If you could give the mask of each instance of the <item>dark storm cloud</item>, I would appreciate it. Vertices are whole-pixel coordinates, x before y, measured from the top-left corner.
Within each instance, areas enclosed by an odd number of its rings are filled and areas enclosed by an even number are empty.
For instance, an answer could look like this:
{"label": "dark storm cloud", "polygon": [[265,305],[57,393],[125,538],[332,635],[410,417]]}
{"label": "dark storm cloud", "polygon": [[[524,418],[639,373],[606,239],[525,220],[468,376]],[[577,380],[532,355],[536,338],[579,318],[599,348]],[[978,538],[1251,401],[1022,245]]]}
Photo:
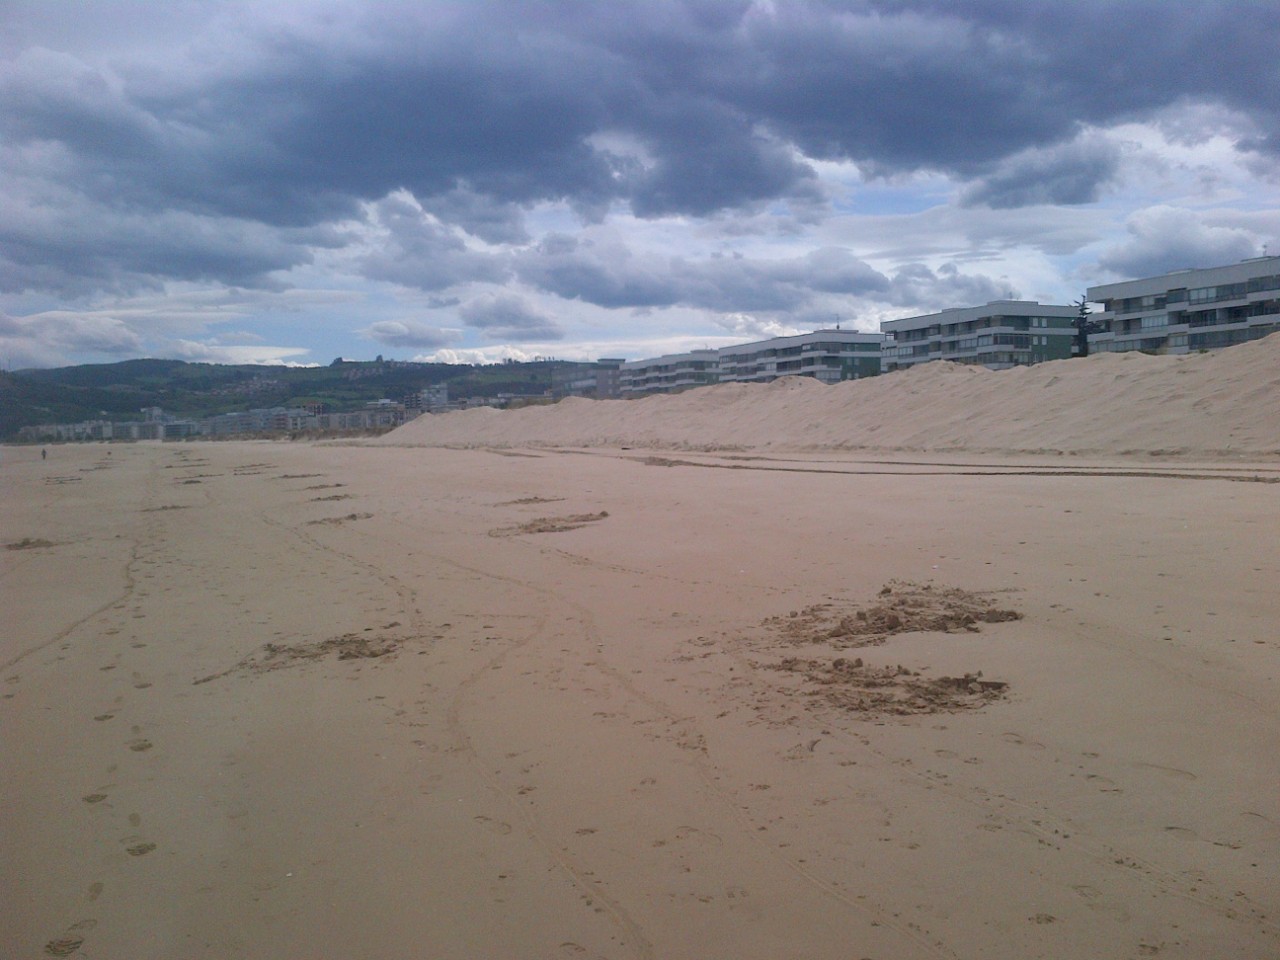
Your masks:
{"label": "dark storm cloud", "polygon": [[520,210],[513,205],[503,203],[490,196],[477,193],[464,184],[446,193],[427,198],[423,207],[442,222],[453,224],[466,232],[491,244],[523,244],[529,240]]}
{"label": "dark storm cloud", "polygon": [[75,297],[96,290],[123,292],[158,286],[162,280],[215,281],[237,286],[272,287],[271,273],[312,261],[314,247],[334,245],[335,237],[326,230],[274,230],[254,222],[203,217],[174,209],[146,215],[92,203],[76,197],[48,198],[43,204],[10,194],[7,218],[0,219],[0,291],[52,290]]}
{"label": "dark storm cloud", "polygon": [[564,331],[553,319],[530,306],[523,298],[508,294],[500,294],[471,301],[460,308],[459,315],[468,326],[478,329],[490,338],[513,342],[528,342],[563,339]]}
{"label": "dark storm cloud", "polygon": [[889,295],[885,299],[891,304],[906,308],[916,308],[928,312],[951,306],[984,304],[996,299],[1016,299],[1019,295],[1018,291],[1010,288],[1007,282],[1001,282],[985,276],[961,273],[953,264],[945,264],[936,271],[923,264],[908,264],[894,274]]}
{"label": "dark storm cloud", "polygon": [[1117,145],[1099,138],[1068,143],[1048,148],[1032,148],[1003,161],[992,174],[971,185],[962,195],[962,202],[967,206],[983,205],[999,209],[1045,204],[1058,205],[1079,205],[1097,200],[1102,187],[1116,175],[1121,159],[1121,150]]}
{"label": "dark storm cloud", "polygon": [[578,299],[604,307],[654,307],[682,305],[726,312],[778,311],[798,308],[815,292],[855,295],[885,292],[891,285],[886,277],[842,248],[822,248],[796,258],[764,259],[724,256],[693,260],[678,256],[634,252],[620,243],[580,242],[558,235],[516,259],[516,270],[521,280],[567,299]]}
{"label": "dark storm cloud", "polygon": [[[678,76],[683,96],[699,95],[735,109],[816,158],[848,158],[885,173],[925,167],[973,175],[1022,150],[1070,140],[1081,124],[1108,124],[1185,100],[1219,102],[1255,115],[1273,135],[1280,106],[1280,81],[1274,56],[1279,27],[1269,3],[1159,2],[964,2],[778,3],[776,15],[747,12],[733,32],[709,30],[678,40],[672,31],[689,29],[687,22],[641,23],[616,39],[642,77]],[[1223,69],[1222,52],[1229,51],[1233,69]]]}
{"label": "dark storm cloud", "polygon": [[[181,51],[160,39],[131,54],[115,30],[109,57],[98,57],[86,35],[69,49],[26,48],[0,65],[0,136],[16,157],[48,159],[0,187],[38,207],[49,185],[117,211],[148,216],[173,210],[201,219],[195,248],[152,246],[140,222],[123,219],[113,242],[135,251],[117,264],[98,246],[73,247],[32,272],[33,282],[58,287],[58,274],[206,277],[242,284],[306,259],[286,236],[266,259],[252,243],[248,265],[210,254],[214,230],[233,236],[241,223],[293,229],[364,216],[368,205],[405,190],[438,222],[367,261],[371,276],[430,289],[501,275],[500,264],[475,258],[453,230],[497,244],[524,241],[523,212],[535,203],[562,201],[592,220],[619,202],[641,216],[701,216],[783,200],[813,204],[819,197],[816,173],[806,159],[852,160],[871,173],[931,169],[974,180],[966,199],[991,206],[1078,202],[1095,197],[1114,169],[1114,156],[1073,145],[1081,127],[1138,119],[1182,103],[1222,104],[1250,118],[1257,133],[1247,145],[1280,156],[1280,25],[1270,2],[1179,2],[879,0],[778,3],[775,10],[743,2],[651,0],[626,5],[474,2],[193,6],[192,42]],[[662,303],[664,280],[636,271],[602,284],[598,302]],[[686,289],[714,276],[700,267],[677,283]],[[725,266],[725,282],[749,285],[752,276]],[[170,17],[163,38],[182,35]],[[37,246],[17,259],[44,260]]]}

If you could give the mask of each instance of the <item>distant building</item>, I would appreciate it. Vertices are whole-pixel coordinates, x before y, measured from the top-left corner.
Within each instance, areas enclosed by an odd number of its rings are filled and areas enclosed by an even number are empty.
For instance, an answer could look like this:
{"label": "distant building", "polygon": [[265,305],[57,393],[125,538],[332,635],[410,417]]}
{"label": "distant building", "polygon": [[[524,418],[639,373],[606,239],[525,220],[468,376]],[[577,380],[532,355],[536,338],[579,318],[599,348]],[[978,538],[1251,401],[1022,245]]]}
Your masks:
{"label": "distant building", "polygon": [[826,329],[804,334],[774,338],[729,346],[717,350],[706,349],[628,362],[621,364],[619,394],[625,398],[657,393],[674,393],[695,387],[727,382],[767,382],[786,376],[804,376],[831,383],[877,375],[881,369],[882,334],[850,330]]}
{"label": "distant building", "polygon": [[447,407],[449,403],[449,390],[447,380],[431,385],[419,391],[406,400],[405,407],[415,411],[438,411]]}
{"label": "distant building", "polygon": [[402,425],[407,420],[406,405],[386,400],[369,402],[364,409],[352,411],[325,413],[309,419],[307,428],[330,432],[340,432],[360,430],[387,429]]}
{"label": "distant building", "polygon": [[877,375],[881,370],[881,348],[885,338],[882,334],[829,329],[793,336],[781,337],[723,348],[718,351],[718,382],[766,382],[788,375],[809,376],[826,383],[831,383]]}
{"label": "distant building", "polygon": [[674,393],[695,387],[718,383],[718,351],[711,349],[703,349],[679,354],[671,354],[649,359],[625,362],[621,365],[619,375],[619,392],[621,397],[631,397],[657,393]]}
{"label": "distant building", "polygon": [[888,336],[882,351],[883,370],[887,372],[939,359],[1000,369],[1071,357],[1077,307],[1070,305],[1051,305],[1030,301],[998,300],[978,307],[950,308],[937,313],[882,322],[880,327]]}
{"label": "distant building", "polygon": [[614,399],[620,397],[621,367],[626,362],[624,358],[599,358],[596,363],[595,372],[595,396],[600,399]]}
{"label": "distant building", "polygon": [[1156,277],[1100,285],[1088,288],[1087,299],[1102,304],[1103,310],[1090,318],[1101,323],[1105,329],[1089,337],[1090,352],[1115,352],[1136,351],[1175,354],[1225,347],[1266,336],[1280,329],[1280,257],[1258,257],[1235,264],[1209,268],[1184,270]]}
{"label": "distant building", "polygon": [[577,396],[601,399],[610,399],[619,397],[621,367],[626,361],[620,358],[601,358],[594,362],[561,366],[553,373],[553,397]]}

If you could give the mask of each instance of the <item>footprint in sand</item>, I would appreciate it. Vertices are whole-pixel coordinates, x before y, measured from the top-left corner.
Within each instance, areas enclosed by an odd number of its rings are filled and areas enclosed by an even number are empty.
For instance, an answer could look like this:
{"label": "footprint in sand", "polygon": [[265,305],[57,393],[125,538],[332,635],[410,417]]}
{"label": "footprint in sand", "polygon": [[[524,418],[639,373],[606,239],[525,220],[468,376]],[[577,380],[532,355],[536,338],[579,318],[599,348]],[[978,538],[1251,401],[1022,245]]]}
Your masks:
{"label": "footprint in sand", "polygon": [[141,823],[141,818],[139,814],[135,812],[130,814],[128,818],[129,824],[137,828]]}
{"label": "footprint in sand", "polygon": [[47,942],[43,950],[47,955],[55,957],[66,957],[75,953],[84,944],[84,937],[65,937]]}
{"label": "footprint in sand", "polygon": [[645,777],[639,781],[639,785],[631,790],[632,796],[648,796],[653,795],[656,791],[657,780],[653,777]]}
{"label": "footprint in sand", "polygon": [[64,957],[73,955],[84,944],[84,937],[77,935],[93,929],[97,924],[97,920],[87,919],[74,924],[66,930],[66,936],[47,942],[44,948],[45,954],[55,957]]}
{"label": "footprint in sand", "polygon": [[87,898],[90,902],[96,901],[104,890],[104,884],[101,882],[94,882],[88,887]]}
{"label": "footprint in sand", "polygon": [[92,793],[81,797],[83,801],[89,804],[96,804],[106,799],[108,795],[101,793]]}
{"label": "footprint in sand", "polygon": [[126,847],[126,851],[130,856],[137,857],[143,856],[155,850],[157,845],[151,842],[143,842],[134,844]]}
{"label": "footprint in sand", "polygon": [[97,715],[92,719],[99,722],[108,720],[113,719],[114,715],[115,714],[106,713]]}
{"label": "footprint in sand", "polygon": [[474,820],[479,823],[489,831],[498,835],[509,835],[512,831],[511,825],[503,821],[495,820],[483,815],[474,816]]}
{"label": "footprint in sand", "polygon": [[1192,829],[1176,826],[1167,826],[1163,829],[1168,833],[1183,840],[1190,841],[1200,840],[1198,833]]}
{"label": "footprint in sand", "polygon": [[1016,745],[1038,750],[1044,749],[1044,744],[1034,741],[1025,739],[1019,734],[1013,732],[1009,732],[1004,734],[1002,738],[1005,742]]}
{"label": "footprint in sand", "polygon": [[1084,899],[1089,909],[1107,915],[1120,922],[1127,922],[1130,918],[1130,913],[1119,904],[1103,900],[1102,891],[1092,885],[1084,884],[1072,885],[1072,890]]}
{"label": "footprint in sand", "polygon": [[1086,774],[1086,780],[1099,787],[1102,792],[1123,792],[1116,786],[1115,781],[1105,776],[1097,774]]}
{"label": "footprint in sand", "polygon": [[128,742],[129,750],[136,752],[143,752],[151,749],[153,745],[150,741],[144,738],[138,738]]}
{"label": "footprint in sand", "polygon": [[723,843],[722,837],[710,831],[704,830],[688,825],[682,825],[676,828],[672,840],[707,847],[720,847]]}

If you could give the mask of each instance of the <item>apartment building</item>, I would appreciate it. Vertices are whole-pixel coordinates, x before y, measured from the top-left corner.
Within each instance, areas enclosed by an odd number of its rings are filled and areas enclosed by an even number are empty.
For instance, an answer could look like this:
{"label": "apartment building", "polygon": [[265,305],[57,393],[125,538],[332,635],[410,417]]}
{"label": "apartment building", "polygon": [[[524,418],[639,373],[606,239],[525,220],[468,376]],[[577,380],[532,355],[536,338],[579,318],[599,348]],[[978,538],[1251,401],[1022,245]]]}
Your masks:
{"label": "apartment building", "polygon": [[1035,301],[997,300],[982,306],[946,309],[939,313],[881,322],[881,330],[888,336],[882,351],[882,369],[887,372],[934,360],[944,359],[960,363],[979,364],[996,370],[1071,357],[1077,309],[1074,305],[1041,304]]}
{"label": "apartment building", "polygon": [[654,358],[627,362],[622,364],[619,373],[619,395],[624,398],[656,393],[673,393],[694,387],[718,383],[718,351],[711,349],[703,349],[686,353],[666,355]]}
{"label": "apartment building", "polygon": [[620,394],[621,369],[626,361],[621,358],[601,358],[592,363],[565,364],[553,372],[553,395],[557,398],[572,396],[606,399],[618,398]]}
{"label": "apartment building", "polygon": [[1280,329],[1280,256],[1252,258],[1236,264],[1200,269],[1188,269],[1156,277],[1100,285],[1088,288],[1087,298],[1104,306],[1091,318],[1103,324],[1104,330],[1089,336],[1090,352],[1115,352],[1134,351],[1175,354],[1224,347],[1263,337]]}
{"label": "apartment building", "polygon": [[829,329],[793,336],[781,337],[723,348],[718,351],[718,382],[766,382],[788,375],[808,376],[829,383],[877,375],[881,368],[881,346],[885,339],[883,334]]}

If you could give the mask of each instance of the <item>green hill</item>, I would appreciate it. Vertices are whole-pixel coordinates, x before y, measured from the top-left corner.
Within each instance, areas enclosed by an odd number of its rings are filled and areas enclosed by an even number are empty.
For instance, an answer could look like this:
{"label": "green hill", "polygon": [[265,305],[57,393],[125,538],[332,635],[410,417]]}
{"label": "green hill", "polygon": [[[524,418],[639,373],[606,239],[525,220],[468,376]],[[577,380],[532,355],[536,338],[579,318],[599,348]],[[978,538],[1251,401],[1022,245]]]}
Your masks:
{"label": "green hill", "polygon": [[119,362],[0,373],[0,440],[13,440],[21,427],[44,423],[70,423],[96,419],[139,420],[143,407],[161,407],[167,414],[193,419],[263,407],[323,404],[335,411],[355,409],[371,401],[385,398],[399,401],[431,385],[447,381],[451,397],[492,397],[501,393],[542,394],[570,369],[588,366],[567,361],[545,361],[478,366],[390,361],[335,361],[327,367],[298,367],[196,363],[173,360],[138,359]]}

